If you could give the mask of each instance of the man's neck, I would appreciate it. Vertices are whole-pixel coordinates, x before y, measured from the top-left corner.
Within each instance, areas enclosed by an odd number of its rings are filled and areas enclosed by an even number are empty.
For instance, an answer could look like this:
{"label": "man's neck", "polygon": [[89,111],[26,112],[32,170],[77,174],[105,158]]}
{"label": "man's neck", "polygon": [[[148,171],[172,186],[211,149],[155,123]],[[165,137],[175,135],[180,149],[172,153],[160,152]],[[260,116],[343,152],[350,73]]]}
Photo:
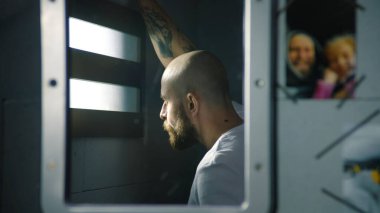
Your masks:
{"label": "man's neck", "polygon": [[243,120],[239,116],[234,110],[235,109],[231,108],[227,110],[212,110],[208,116],[204,120],[200,133],[202,143],[207,149],[211,149],[211,148],[220,137],[223,134],[233,128],[242,124]]}

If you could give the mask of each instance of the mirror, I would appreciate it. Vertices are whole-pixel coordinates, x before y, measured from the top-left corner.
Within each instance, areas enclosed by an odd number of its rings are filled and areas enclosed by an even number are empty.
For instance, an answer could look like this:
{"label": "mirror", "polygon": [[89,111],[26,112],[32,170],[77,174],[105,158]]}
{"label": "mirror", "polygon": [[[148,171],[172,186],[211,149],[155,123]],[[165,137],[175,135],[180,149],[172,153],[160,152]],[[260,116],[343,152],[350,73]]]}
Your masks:
{"label": "mirror", "polygon": [[[69,41],[68,49],[69,97],[69,123],[67,163],[67,200],[74,204],[180,204],[187,205],[197,166],[207,151],[200,143],[183,151],[172,150],[168,141],[169,136],[163,129],[159,115],[162,105],[160,97],[161,79],[164,68],[159,62],[145,28],[145,24],[135,2],[119,0],[69,0],[67,4],[68,12],[67,18]],[[179,26],[198,47],[212,52],[224,63],[230,85],[230,94],[233,100],[241,104],[243,97],[242,89],[243,71],[242,18],[243,1],[224,1],[216,6],[212,1],[201,0],[197,1],[158,1]],[[217,17],[229,12],[230,16],[229,20],[221,20]],[[230,30],[225,34],[226,25]]]}

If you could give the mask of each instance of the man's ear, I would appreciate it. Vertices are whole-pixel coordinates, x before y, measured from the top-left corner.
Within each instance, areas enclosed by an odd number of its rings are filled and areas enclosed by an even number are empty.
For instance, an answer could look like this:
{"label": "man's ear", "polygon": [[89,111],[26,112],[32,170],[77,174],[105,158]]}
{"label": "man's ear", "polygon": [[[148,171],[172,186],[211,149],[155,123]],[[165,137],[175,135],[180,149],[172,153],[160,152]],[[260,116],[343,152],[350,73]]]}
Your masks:
{"label": "man's ear", "polygon": [[197,114],[199,111],[199,98],[193,93],[187,93],[186,98],[186,106],[187,110],[192,116]]}

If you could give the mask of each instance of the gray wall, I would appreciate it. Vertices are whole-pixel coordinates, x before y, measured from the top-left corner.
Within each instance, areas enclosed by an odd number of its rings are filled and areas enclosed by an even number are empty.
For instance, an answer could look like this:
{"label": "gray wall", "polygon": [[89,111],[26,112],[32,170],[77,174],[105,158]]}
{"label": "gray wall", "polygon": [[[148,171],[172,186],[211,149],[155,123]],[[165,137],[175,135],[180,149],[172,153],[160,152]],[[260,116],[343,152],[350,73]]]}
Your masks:
{"label": "gray wall", "polygon": [[242,103],[243,75],[243,13],[243,0],[200,0],[198,4],[197,19],[197,29],[198,47],[212,52],[223,62],[226,68],[230,85],[230,94],[233,100]]}
{"label": "gray wall", "polygon": [[0,212],[8,213],[19,212],[26,212],[37,213],[41,212],[39,203],[40,177],[40,142],[41,136],[40,103],[41,99],[40,90],[40,30],[39,1],[13,1],[7,0],[0,2],[0,98],[0,171],[1,175],[0,180],[0,196],[1,200]]}

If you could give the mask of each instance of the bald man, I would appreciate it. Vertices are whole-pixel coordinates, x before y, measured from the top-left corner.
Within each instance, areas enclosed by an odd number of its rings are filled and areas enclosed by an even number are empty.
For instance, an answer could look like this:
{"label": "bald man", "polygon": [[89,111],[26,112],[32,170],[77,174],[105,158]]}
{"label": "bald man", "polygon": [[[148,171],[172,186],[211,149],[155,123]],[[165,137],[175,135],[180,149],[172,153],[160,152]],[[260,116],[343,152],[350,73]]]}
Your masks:
{"label": "bald man", "polygon": [[164,128],[169,134],[169,140],[172,147],[176,149],[184,149],[195,143],[201,143],[209,150],[198,165],[192,186],[188,203],[190,205],[239,205],[243,202],[244,194],[244,130],[243,121],[234,108],[228,94],[228,83],[225,68],[215,56],[209,52],[196,49],[194,45],[179,29],[155,0],[139,0],[141,12],[154,48],[159,59],[166,68],[161,80],[161,95],[163,102],[160,117],[164,122]]}
{"label": "bald man", "polygon": [[189,200],[189,204],[203,205],[201,204],[221,204],[225,205],[240,204],[243,198],[243,151],[244,145],[242,120],[235,111],[228,96],[227,79],[223,66],[216,57],[206,51],[194,51],[177,56],[167,67],[162,77],[161,84],[161,95],[164,102],[159,116],[164,120],[164,129],[169,132],[171,146],[177,149],[183,149],[196,142],[200,142],[209,150],[198,166],[196,173]]}

